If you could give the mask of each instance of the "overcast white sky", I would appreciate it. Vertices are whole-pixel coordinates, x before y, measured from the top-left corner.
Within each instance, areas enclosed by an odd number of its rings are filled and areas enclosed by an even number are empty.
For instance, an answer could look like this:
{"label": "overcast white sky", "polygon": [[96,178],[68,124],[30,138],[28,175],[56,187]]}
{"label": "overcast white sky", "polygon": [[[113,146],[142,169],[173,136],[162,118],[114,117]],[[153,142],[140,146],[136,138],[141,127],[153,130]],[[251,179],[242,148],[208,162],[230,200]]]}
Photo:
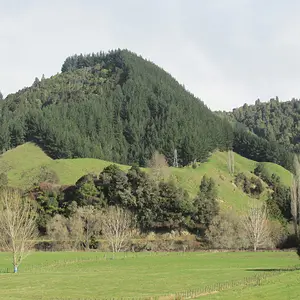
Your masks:
{"label": "overcast white sky", "polygon": [[229,109],[248,103],[252,103],[259,97],[263,102],[276,95],[282,100],[288,100],[293,97],[300,98],[300,1],[296,0],[128,0],[18,0],[0,0],[0,89],[5,96],[33,83],[35,77],[41,77],[43,73],[47,77],[59,72],[64,59],[68,56],[77,53],[87,53],[118,48],[126,48],[149,59],[162,67],[171,74],[189,90],[214,110]]}

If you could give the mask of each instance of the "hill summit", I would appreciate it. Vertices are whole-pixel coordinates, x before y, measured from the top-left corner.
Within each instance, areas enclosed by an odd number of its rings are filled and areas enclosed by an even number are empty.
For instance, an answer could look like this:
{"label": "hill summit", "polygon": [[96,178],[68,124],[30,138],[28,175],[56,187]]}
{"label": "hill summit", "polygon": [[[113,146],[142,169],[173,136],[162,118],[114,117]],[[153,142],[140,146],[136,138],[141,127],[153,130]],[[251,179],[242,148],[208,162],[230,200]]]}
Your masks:
{"label": "hill summit", "polygon": [[77,158],[81,157],[98,158],[120,163],[145,165],[156,149],[165,155],[171,164],[173,158],[174,150],[177,149],[179,164],[184,166],[195,160],[202,161],[208,157],[209,153],[216,149],[224,150],[230,148],[232,143],[232,129],[228,121],[220,118],[214,114],[198,99],[191,94],[170,75],[154,64],[126,50],[117,50],[106,53],[99,53],[87,55],[75,55],[67,58],[62,67],[62,72],[48,79],[36,79],[32,86],[10,95],[0,104],[0,148],[3,152],[29,141],[37,143],[51,158]]}

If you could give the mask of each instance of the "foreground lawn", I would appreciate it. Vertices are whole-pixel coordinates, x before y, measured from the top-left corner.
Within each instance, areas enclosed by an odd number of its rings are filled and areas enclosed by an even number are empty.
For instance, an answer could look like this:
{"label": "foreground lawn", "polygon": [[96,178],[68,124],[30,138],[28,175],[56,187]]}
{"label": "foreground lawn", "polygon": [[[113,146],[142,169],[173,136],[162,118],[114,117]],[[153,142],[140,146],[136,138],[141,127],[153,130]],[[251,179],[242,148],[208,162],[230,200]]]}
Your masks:
{"label": "foreground lawn", "polygon": [[[120,297],[139,297],[170,294],[196,288],[204,287],[211,284],[241,279],[245,277],[251,277],[262,272],[265,268],[284,268],[295,265],[299,262],[294,252],[235,253],[174,253],[170,254],[162,253],[158,254],[142,253],[135,255],[129,253],[126,258],[123,253],[118,255],[112,260],[112,254],[96,253],[57,252],[51,253],[37,252],[28,257],[21,266],[18,274],[6,273],[0,273],[0,299],[93,299]],[[0,269],[12,268],[10,254],[0,253]],[[231,294],[227,292],[205,297],[211,299],[236,299],[232,297],[238,296],[239,290],[234,290],[235,294]],[[246,296],[238,299],[257,299]],[[282,285],[288,284],[290,280],[282,281]],[[285,273],[275,277],[285,278]],[[295,284],[296,275],[291,284]],[[257,288],[264,289],[264,285]],[[276,299],[274,298],[262,298],[266,299]],[[247,287],[244,291],[248,291]]]}

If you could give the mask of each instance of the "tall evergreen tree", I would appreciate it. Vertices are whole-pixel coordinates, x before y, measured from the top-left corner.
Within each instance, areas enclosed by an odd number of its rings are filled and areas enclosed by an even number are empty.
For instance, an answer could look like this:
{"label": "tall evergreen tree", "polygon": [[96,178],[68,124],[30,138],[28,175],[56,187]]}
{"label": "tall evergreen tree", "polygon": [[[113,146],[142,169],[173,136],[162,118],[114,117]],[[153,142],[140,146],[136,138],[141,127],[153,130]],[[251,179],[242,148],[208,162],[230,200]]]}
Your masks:
{"label": "tall evergreen tree", "polygon": [[33,85],[7,97],[7,100],[0,103],[0,149],[9,149],[28,141],[37,142],[52,158],[67,158],[86,157],[99,158],[120,163],[145,165],[156,150],[165,155],[170,166],[173,161],[174,148],[178,149],[178,160],[181,165],[186,165],[195,160],[203,162],[214,149],[226,150],[232,146],[232,129],[229,123],[212,113],[200,100],[196,98],[166,72],[152,63],[126,50],[114,50],[106,54],[102,52],[89,55],[75,55],[66,59],[62,67],[62,73],[40,81],[36,78]]}
{"label": "tall evergreen tree", "polygon": [[217,199],[217,188],[213,179],[208,177],[204,175],[201,181],[198,194],[194,200],[194,204],[196,208],[196,212],[193,218],[194,218],[195,223],[202,225],[207,227],[215,216],[219,213],[219,205]]}

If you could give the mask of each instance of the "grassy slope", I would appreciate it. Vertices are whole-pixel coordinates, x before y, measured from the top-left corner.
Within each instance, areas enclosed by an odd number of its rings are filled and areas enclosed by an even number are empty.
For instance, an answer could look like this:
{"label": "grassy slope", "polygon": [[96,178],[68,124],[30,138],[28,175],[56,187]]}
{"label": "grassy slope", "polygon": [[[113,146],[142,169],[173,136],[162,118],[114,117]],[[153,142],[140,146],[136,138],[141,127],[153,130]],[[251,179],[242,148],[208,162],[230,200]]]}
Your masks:
{"label": "grassy slope", "polygon": [[[90,172],[99,173],[112,162],[94,159],[69,159],[53,160],[46,155],[40,148],[35,145],[30,143],[25,144],[7,152],[0,157],[0,170],[7,173],[10,185],[24,188],[30,186],[36,179],[43,165],[56,172],[60,180],[60,183],[66,185],[74,184],[80,177]],[[173,180],[177,181],[179,185],[186,189],[192,196],[196,195],[202,176],[205,174],[214,178],[218,186],[219,192],[219,199],[224,207],[229,208],[242,209],[251,199],[239,189],[232,184],[233,178],[228,172],[227,167],[227,154],[223,152],[216,152],[209,158],[208,162],[201,164],[198,168],[194,169],[190,167],[182,168],[171,168],[171,176]],[[235,171],[247,173],[250,176],[256,165],[256,162],[247,159],[235,153]],[[271,173],[275,173],[280,176],[283,182],[288,186],[291,178],[289,172],[280,166],[270,163],[266,163],[266,167]],[[260,197],[265,200],[267,191]],[[119,166],[124,170],[128,169],[128,166]]]}
{"label": "grassy slope", "polygon": [[[252,277],[256,274],[261,274],[259,269],[270,268],[283,268],[294,265],[298,262],[296,254],[284,252],[242,253],[188,253],[184,254],[180,253],[160,254],[140,253],[136,254],[129,253],[126,259],[123,253],[118,254],[114,260],[104,258],[104,253],[89,253],[63,252],[49,253],[38,252],[28,257],[20,267],[19,274],[0,274],[0,299],[69,299],[73,298],[96,299],[118,297],[137,297],[170,294],[203,287],[214,284],[237,280],[247,277]],[[0,269],[11,268],[11,258],[8,254],[0,253]],[[250,298],[237,298],[240,299],[258,299],[254,297]],[[293,285],[300,292],[299,286]],[[215,299],[236,299],[234,298],[220,298]],[[263,298],[267,300],[276,298]],[[108,253],[107,258],[112,256]],[[288,285],[289,281],[284,284]]]}

